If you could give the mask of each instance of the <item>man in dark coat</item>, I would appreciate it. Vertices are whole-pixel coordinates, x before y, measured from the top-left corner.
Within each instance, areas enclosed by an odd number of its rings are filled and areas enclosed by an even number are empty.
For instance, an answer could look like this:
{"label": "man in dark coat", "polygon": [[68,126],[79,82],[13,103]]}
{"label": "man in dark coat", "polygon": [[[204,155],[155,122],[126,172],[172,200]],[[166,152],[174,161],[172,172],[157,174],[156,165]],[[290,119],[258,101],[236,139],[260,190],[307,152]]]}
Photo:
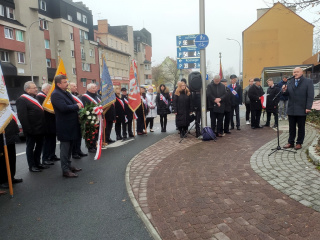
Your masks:
{"label": "man in dark coat", "polygon": [[[9,162],[10,166],[10,171],[13,185],[14,184],[23,182],[23,179],[19,179],[15,178],[16,170],[16,151],[15,144],[19,139],[18,132],[19,134],[19,129],[17,123],[14,119],[12,119],[5,129],[5,134],[7,146]],[[0,134],[0,188],[9,188],[8,181],[7,171],[5,157],[4,149],[3,134]]]}
{"label": "man in dark coat", "polygon": [[240,127],[240,120],[239,105],[242,105],[242,95],[243,93],[242,88],[238,82],[237,84],[237,76],[233,74],[230,76],[231,84],[228,86],[233,94],[233,98],[234,105],[232,106],[230,119],[231,121],[231,129],[234,129],[234,122],[233,118],[234,112],[236,115],[236,124],[237,130],[241,130]]}
{"label": "man in dark coat", "polygon": [[254,81],[255,84],[251,87],[250,88],[248,92],[248,95],[250,99],[251,119],[251,128],[253,129],[258,128],[262,128],[262,126],[260,124],[261,111],[262,111],[261,97],[264,95],[264,92],[261,86],[261,81],[259,78],[255,78]]}
{"label": "man in dark coat", "polygon": [[225,85],[226,89],[226,95],[224,99],[224,124],[223,128],[224,130],[224,134],[231,134],[230,130],[229,129],[230,119],[230,115],[233,98],[233,94],[232,94],[230,89],[227,86],[227,80],[222,78],[221,83]]}
{"label": "man in dark coat", "polygon": [[70,92],[67,91],[68,87],[67,77],[64,75],[57,75],[55,78],[55,89],[51,95],[51,99],[55,114],[56,118],[56,132],[58,139],[60,142],[60,155],[62,172],[64,177],[74,178],[79,176],[75,172],[81,171],[81,168],[72,167],[71,164],[72,144],[73,146],[74,141],[78,139],[80,135],[80,125],[79,121],[78,112],[82,107],[81,104],[76,102],[72,96]]}
{"label": "man in dark coat", "polygon": [[140,87],[141,101],[141,105],[137,108],[136,113],[137,117],[137,134],[140,135],[146,134],[145,129],[145,116],[147,115],[148,111],[148,107],[146,97],[146,92],[145,94],[146,89],[144,87]]}
{"label": "man in dark coat", "polygon": [[[44,111],[45,119],[45,131],[44,142],[42,152],[42,164],[47,165],[54,165],[54,161],[61,160],[55,155],[56,145],[56,129],[55,116],[54,114],[47,111]],[[37,94],[36,98],[39,102],[42,105],[49,91],[50,91],[51,85],[47,83],[46,83],[42,85],[42,91],[41,91]]]}
{"label": "man in dark coat", "polygon": [[125,108],[125,115],[127,122],[122,126],[123,128],[123,132],[122,130],[123,136],[123,138],[126,139],[127,137],[127,132],[129,137],[134,137],[132,129],[133,113],[128,104],[129,104],[128,99],[127,93],[127,89],[125,88],[121,88],[121,98],[124,104]]}
{"label": "man in dark coat", "polygon": [[[87,85],[87,91],[86,93],[82,95],[81,100],[85,106],[88,104],[92,103],[98,106],[101,101],[97,93],[98,89],[96,84],[95,83],[91,83]],[[98,134],[96,134],[95,139],[91,142],[93,142],[90,146],[88,150],[89,152],[94,153],[97,151],[96,145],[98,137]]]}
{"label": "man in dark coat", "polygon": [[250,123],[250,111],[251,113],[250,106],[250,100],[248,96],[248,92],[250,87],[253,85],[254,81],[253,77],[252,79],[249,79],[249,84],[243,91],[243,103],[245,104],[246,110],[246,124],[249,125]]}
{"label": "man in dark coat", "polygon": [[[282,94],[280,95],[279,108],[279,120],[281,121],[282,119],[287,120],[287,116],[288,102],[288,95],[284,95]],[[282,80],[278,83],[278,86],[281,90],[283,85],[287,85],[288,81],[288,77],[286,76],[287,75],[283,76]]]}
{"label": "man in dark coat", "polygon": [[[283,94],[289,97],[288,107],[289,129],[289,133],[288,144],[285,145],[284,148],[293,148],[293,147],[297,150],[302,148],[303,143],[305,135],[305,128],[306,116],[311,110],[313,102],[314,96],[314,88],[312,80],[304,77],[303,75],[303,71],[299,66],[293,70],[294,79],[287,83],[289,84],[282,86]],[[294,146],[296,135],[296,127],[298,124],[298,136],[296,142],[296,146]]]}
{"label": "man in dark coat", "polygon": [[115,142],[115,141],[111,139],[110,134],[111,136],[111,132],[113,125],[116,121],[115,108],[114,104],[112,104],[109,109],[105,114],[105,120],[106,124],[105,131],[105,138],[107,143],[110,144]]}
{"label": "man in dark coat", "polygon": [[272,78],[271,78],[267,80],[267,83],[269,87],[267,90],[266,110],[267,114],[267,120],[265,126],[270,127],[271,114],[273,113],[275,121],[273,128],[277,127],[278,125],[278,105],[280,97],[281,91],[280,93],[281,89],[276,85],[275,85]]}
{"label": "man in dark coat", "polygon": [[121,90],[119,86],[116,86],[114,89],[116,98],[115,105],[115,112],[116,120],[115,124],[116,140],[122,140],[123,138],[121,134],[121,127],[123,130],[125,123],[125,108],[123,100],[121,98],[121,93],[120,95]]}
{"label": "man in dark coat", "polygon": [[49,168],[49,166],[42,165],[40,162],[41,152],[42,152],[44,136],[45,132],[45,117],[43,108],[39,102],[35,99],[37,92],[37,86],[31,81],[29,81],[24,84],[24,89],[25,93],[23,94],[17,99],[16,104],[18,116],[23,129],[23,131],[26,137],[26,151],[27,159],[29,167],[29,171],[34,172],[41,172],[41,169]]}
{"label": "man in dark coat", "polygon": [[212,83],[209,84],[207,88],[207,93],[208,103],[210,107],[210,111],[211,125],[212,130],[216,132],[218,137],[222,137],[223,135],[223,120],[225,104],[224,99],[226,95],[226,90],[225,86],[221,83],[220,82],[220,76],[216,75],[213,80]]}

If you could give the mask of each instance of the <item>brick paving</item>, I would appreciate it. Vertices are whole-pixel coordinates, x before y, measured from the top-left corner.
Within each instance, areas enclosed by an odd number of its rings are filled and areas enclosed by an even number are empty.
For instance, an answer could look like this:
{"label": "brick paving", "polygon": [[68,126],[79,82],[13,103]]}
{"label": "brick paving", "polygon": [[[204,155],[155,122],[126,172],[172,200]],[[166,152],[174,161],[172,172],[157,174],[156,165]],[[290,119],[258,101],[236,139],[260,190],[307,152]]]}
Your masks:
{"label": "brick paving", "polygon": [[[289,161],[279,162],[279,160],[291,159],[293,153],[279,152],[272,155],[265,161],[266,157],[270,152],[270,148],[274,147],[275,131],[269,128],[252,130],[247,126],[243,126],[241,131],[234,130],[231,135],[221,138],[216,142],[202,142],[194,138],[189,137],[180,144],[178,134],[171,135],[146,149],[135,157],[128,166],[127,172],[128,188],[135,206],[146,219],[147,227],[156,229],[162,239],[281,239],[319,239],[320,233],[320,213],[298,202],[310,201],[315,206],[316,202],[312,202],[320,199],[315,193],[319,186],[310,182],[311,188],[303,189],[309,180],[305,181],[306,174],[317,174],[315,169],[308,165],[308,172],[303,174],[299,166],[307,163],[303,153],[308,144],[293,158],[294,162]],[[312,196],[314,200],[300,199],[294,200],[293,194],[300,197],[304,195]],[[312,139],[312,130],[308,129],[308,138]],[[275,188],[277,184],[282,186],[281,191]],[[289,193],[285,192],[285,188],[293,190]],[[289,180],[296,184],[290,186]],[[273,181],[280,178],[281,182]],[[286,168],[285,164],[292,164]],[[273,178],[266,177],[272,174]],[[285,141],[286,135],[281,140]],[[280,171],[283,176],[278,176]],[[297,183],[296,179],[302,182]]]}

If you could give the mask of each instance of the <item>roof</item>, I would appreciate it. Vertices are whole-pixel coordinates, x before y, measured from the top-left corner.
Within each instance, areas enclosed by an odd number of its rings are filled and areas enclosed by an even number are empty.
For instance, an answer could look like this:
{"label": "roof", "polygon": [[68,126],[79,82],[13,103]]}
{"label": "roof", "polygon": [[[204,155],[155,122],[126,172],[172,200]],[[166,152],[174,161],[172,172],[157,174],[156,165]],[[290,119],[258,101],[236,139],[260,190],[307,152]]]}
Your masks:
{"label": "roof", "polygon": [[1,66],[3,71],[3,75],[6,76],[17,76],[17,69],[14,65],[9,62],[1,62]]}
{"label": "roof", "polygon": [[124,55],[131,56],[130,54],[126,53],[116,49],[110,47],[104,43],[100,40],[98,43],[99,45],[100,46],[108,50],[119,53]]}
{"label": "roof", "polygon": [[246,31],[258,22],[262,20],[261,19],[267,15],[270,11],[271,10],[275,8],[280,5],[281,6],[285,8],[289,11],[291,12],[304,21],[310,25],[314,27],[314,25],[310,23],[297,14],[289,8],[287,7],[283,4],[279,2],[278,2],[272,7],[258,19],[242,32],[245,32]]}
{"label": "roof", "polygon": [[282,73],[292,73],[294,69],[294,68],[298,67],[302,68],[303,71],[312,67],[313,67],[313,64],[308,64],[306,65],[293,65],[283,66],[267,67],[263,68],[262,72],[265,73],[273,73],[277,72]]}
{"label": "roof", "polygon": [[10,23],[20,26],[27,27],[19,22],[19,21],[12,19],[6,17],[0,16],[0,20]]}

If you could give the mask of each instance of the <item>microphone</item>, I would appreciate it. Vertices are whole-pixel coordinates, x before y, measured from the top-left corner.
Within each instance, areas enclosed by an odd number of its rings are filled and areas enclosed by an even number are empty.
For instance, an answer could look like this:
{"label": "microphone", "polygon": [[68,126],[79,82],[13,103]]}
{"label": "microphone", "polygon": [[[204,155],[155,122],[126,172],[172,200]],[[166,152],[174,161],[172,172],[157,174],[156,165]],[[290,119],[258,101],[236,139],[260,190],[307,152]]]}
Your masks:
{"label": "microphone", "polygon": [[287,80],[290,80],[296,77],[294,76],[290,76],[292,77],[288,77]]}

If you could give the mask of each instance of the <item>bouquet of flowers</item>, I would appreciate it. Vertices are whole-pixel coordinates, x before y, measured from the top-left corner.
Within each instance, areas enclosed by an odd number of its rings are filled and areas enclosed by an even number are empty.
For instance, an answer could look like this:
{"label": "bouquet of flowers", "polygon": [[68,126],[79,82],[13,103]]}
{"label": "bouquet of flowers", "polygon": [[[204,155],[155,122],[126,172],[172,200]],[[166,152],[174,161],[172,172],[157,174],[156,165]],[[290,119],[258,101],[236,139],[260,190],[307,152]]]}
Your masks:
{"label": "bouquet of flowers", "polygon": [[85,140],[86,147],[89,148],[95,138],[95,137],[99,130],[99,120],[93,108],[97,106],[93,103],[89,103],[91,104],[88,104],[83,108],[79,111],[79,115],[81,127],[81,132],[82,136]]}

